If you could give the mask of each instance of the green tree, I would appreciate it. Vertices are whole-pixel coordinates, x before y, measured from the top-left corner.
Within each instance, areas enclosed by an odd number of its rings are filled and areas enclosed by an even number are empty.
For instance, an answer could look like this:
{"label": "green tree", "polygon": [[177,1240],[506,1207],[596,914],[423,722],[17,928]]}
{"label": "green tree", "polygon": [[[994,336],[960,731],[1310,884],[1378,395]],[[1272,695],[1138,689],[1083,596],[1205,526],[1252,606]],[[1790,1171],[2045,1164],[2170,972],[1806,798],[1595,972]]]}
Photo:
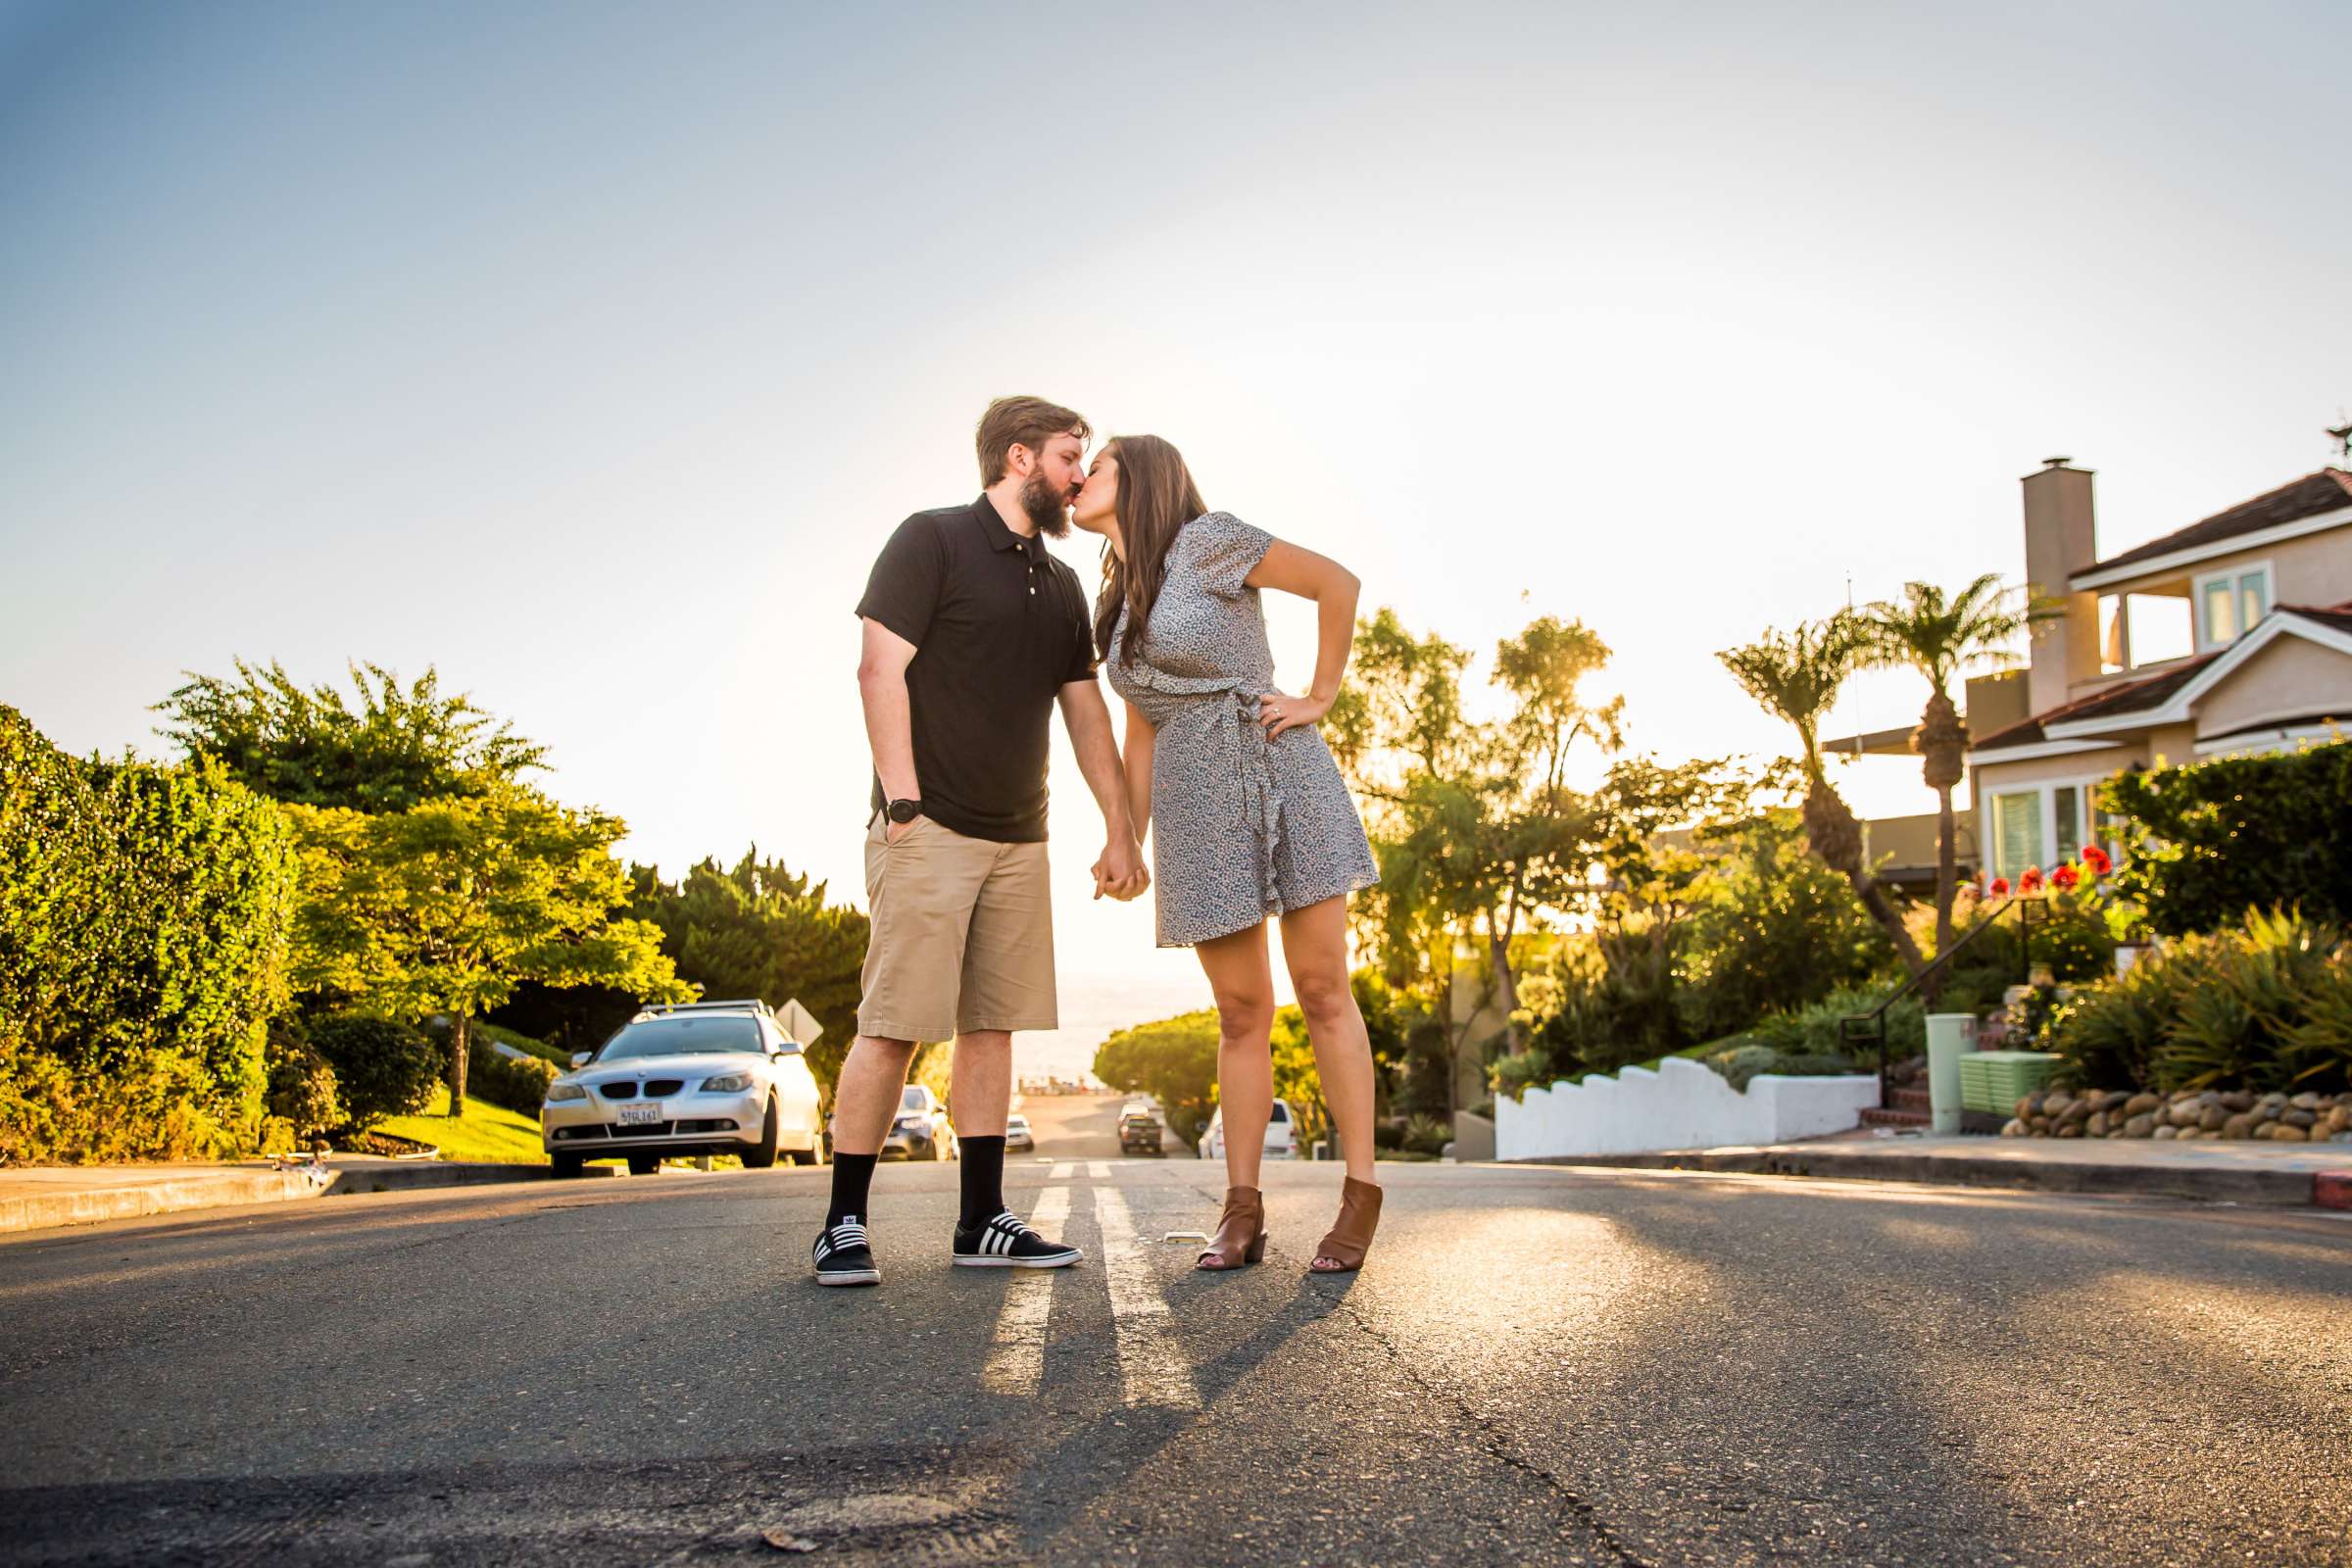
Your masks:
{"label": "green tree", "polygon": [[518,737],[465,696],[443,696],[433,668],[404,687],[396,675],[371,662],[350,668],[356,703],[334,685],[298,685],[275,661],[263,669],[239,660],[234,680],[194,674],[156,709],[171,721],[160,731],[191,754],[215,757],[241,782],[262,795],[292,804],[378,812],[406,810],[429,799],[481,795],[544,764],[544,748]]}
{"label": "green tree", "polygon": [[523,979],[559,986],[610,984],[646,999],[684,1000],[691,995],[660,949],[661,932],[647,921],[613,917],[629,898],[627,876],[610,851],[626,829],[616,817],[566,808],[520,785],[493,781],[478,795],[427,800],[406,810],[368,814],[342,808],[290,807],[301,836],[305,888],[297,983],[310,993],[347,998],[369,1014],[412,1021],[442,1011],[452,1018],[448,1072],[452,1115],[463,1115],[470,1017],[506,1000]]}
{"label": "green tree", "polygon": [[1214,1105],[1219,1029],[1214,1009],[1202,1009],[1113,1032],[1098,1049],[1094,1064],[1095,1075],[1117,1092],[1149,1094],[1160,1103],[1172,1131],[1190,1143],[1200,1139]]}
{"label": "green tree", "polygon": [[1456,938],[1476,939],[1485,951],[1506,1015],[1519,1009],[1511,942],[1524,928],[1577,902],[1586,888],[1598,826],[1589,799],[1566,784],[1567,761],[1579,742],[1609,753],[1621,746],[1622,698],[1592,704],[1582,691],[1610,656],[1604,643],[1581,623],[1542,616],[1496,647],[1492,680],[1508,698],[1503,714],[1484,723],[1466,717],[1460,684],[1471,656],[1434,634],[1416,638],[1386,608],[1358,626],[1352,679],[1327,723],[1339,758],[1367,808],[1383,883],[1365,900],[1380,936],[1386,977],[1394,983],[1442,987]]}
{"label": "green tree", "polygon": [[1864,860],[1860,824],[1827,777],[1818,733],[1820,718],[1830,710],[1840,687],[1857,666],[1869,643],[1858,616],[1842,612],[1824,621],[1801,625],[1788,634],[1770,629],[1756,642],[1718,653],[1719,660],[1757,703],[1795,728],[1800,740],[1800,763],[1806,783],[1801,817],[1814,854],[1843,875],[1913,972],[1924,967],[1924,957],[1900,915]]}
{"label": "green tree", "polygon": [[2041,612],[2002,590],[1997,574],[1984,574],[1948,598],[1935,583],[1907,582],[1902,602],[1876,602],[1863,612],[1864,660],[1871,664],[1910,666],[1926,676],[1932,690],[1910,744],[1922,760],[1924,781],[1937,795],[1939,827],[1935,937],[1936,953],[1948,952],[1953,938],[1952,910],[1957,889],[1955,817],[1951,792],[1964,776],[1969,732],[1951,697],[1950,684],[1965,665],[2014,663],[2016,657],[2006,646],[2026,632]]}
{"label": "green tree", "polygon": [[661,928],[662,949],[681,978],[697,986],[706,998],[758,998],[776,1007],[796,999],[817,1019],[824,1032],[808,1051],[809,1065],[828,1093],[856,1032],[869,916],[854,907],[827,904],[828,885],[790,871],[782,861],[761,858],[755,846],[727,870],[710,858],[692,867],[678,885],[663,884],[650,867],[631,867],[630,913]]}

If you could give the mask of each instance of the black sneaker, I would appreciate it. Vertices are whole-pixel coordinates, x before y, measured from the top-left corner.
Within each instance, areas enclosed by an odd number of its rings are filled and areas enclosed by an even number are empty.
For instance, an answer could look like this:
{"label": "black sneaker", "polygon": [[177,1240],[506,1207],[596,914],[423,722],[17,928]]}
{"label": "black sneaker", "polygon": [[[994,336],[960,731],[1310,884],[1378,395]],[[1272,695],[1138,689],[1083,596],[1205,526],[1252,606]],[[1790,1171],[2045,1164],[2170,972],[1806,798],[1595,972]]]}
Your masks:
{"label": "black sneaker", "polygon": [[872,1255],[865,1227],[856,1215],[846,1215],[820,1233],[812,1248],[816,1282],[819,1286],[878,1286],[880,1277]]}
{"label": "black sneaker", "polygon": [[1007,1209],[973,1227],[957,1226],[953,1242],[953,1263],[956,1266],[1038,1268],[1066,1267],[1082,1259],[1084,1253],[1077,1247],[1049,1242]]}

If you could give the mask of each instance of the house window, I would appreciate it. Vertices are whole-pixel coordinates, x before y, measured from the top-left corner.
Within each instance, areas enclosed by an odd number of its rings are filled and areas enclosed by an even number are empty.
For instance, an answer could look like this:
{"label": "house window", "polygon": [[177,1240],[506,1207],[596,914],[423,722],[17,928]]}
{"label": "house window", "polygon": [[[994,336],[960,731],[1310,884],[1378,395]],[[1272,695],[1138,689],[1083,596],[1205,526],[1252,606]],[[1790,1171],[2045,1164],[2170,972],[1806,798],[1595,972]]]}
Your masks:
{"label": "house window", "polygon": [[1991,797],[1992,819],[1992,874],[2013,881],[2027,866],[2041,864],[2041,791],[1997,794]]}
{"label": "house window", "polygon": [[2085,843],[2095,842],[2114,852],[2115,821],[2095,804],[2098,780],[2076,780],[1989,794],[1988,799],[1989,874],[2014,882],[2030,865],[2045,871],[2077,858]]}
{"label": "house window", "polygon": [[2229,645],[2249,630],[2267,613],[2272,602],[2270,563],[2217,573],[2197,579],[2197,600],[2199,618],[2199,646],[2202,651]]}

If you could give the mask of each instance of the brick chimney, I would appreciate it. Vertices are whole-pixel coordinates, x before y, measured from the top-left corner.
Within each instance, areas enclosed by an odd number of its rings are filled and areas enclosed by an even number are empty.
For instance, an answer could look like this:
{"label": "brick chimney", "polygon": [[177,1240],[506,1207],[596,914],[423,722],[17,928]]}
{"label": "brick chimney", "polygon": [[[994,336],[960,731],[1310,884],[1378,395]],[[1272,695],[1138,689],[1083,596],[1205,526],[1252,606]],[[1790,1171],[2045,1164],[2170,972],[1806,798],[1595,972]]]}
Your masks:
{"label": "brick chimney", "polygon": [[2097,595],[2069,592],[2070,576],[2086,568],[2096,560],[2092,471],[2072,466],[2070,457],[2052,457],[2039,471],[2022,478],[2027,582],[2032,596],[2063,605],[2064,616],[2043,623],[2032,634],[2028,693],[2031,712],[2038,714],[2069,701],[2075,684],[2096,679],[2101,671],[2097,633]]}

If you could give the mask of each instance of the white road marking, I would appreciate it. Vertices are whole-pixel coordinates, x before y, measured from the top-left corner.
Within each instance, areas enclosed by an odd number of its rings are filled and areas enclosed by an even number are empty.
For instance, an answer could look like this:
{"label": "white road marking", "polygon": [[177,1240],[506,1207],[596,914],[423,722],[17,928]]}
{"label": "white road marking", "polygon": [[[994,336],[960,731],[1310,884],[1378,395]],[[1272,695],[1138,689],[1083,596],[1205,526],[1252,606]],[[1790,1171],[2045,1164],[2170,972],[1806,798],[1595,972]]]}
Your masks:
{"label": "white road marking", "polygon": [[1108,1284],[1126,1404],[1199,1408],[1200,1396],[1172,1331],[1169,1310],[1127,1203],[1114,1186],[1095,1189],[1095,1199],[1102,1234],[1103,1267]]}
{"label": "white road marking", "polygon": [[1110,1168],[1105,1161],[1088,1161],[1088,1174],[1091,1179],[1098,1180],[1107,1180],[1110,1175]]}
{"label": "white road marking", "polygon": [[1075,1162],[1063,1161],[1054,1164],[1049,1174],[1049,1181],[1060,1182],[1071,1179],[1075,1172]]}
{"label": "white road marking", "polygon": [[[983,1380],[989,1391],[1016,1396],[1033,1394],[1042,1382],[1044,1348],[1054,1281],[1068,1271],[1008,1269],[1004,1299]],[[1031,1220],[1052,1240],[1062,1240],[1070,1210],[1070,1188],[1054,1187],[1042,1191]]]}

